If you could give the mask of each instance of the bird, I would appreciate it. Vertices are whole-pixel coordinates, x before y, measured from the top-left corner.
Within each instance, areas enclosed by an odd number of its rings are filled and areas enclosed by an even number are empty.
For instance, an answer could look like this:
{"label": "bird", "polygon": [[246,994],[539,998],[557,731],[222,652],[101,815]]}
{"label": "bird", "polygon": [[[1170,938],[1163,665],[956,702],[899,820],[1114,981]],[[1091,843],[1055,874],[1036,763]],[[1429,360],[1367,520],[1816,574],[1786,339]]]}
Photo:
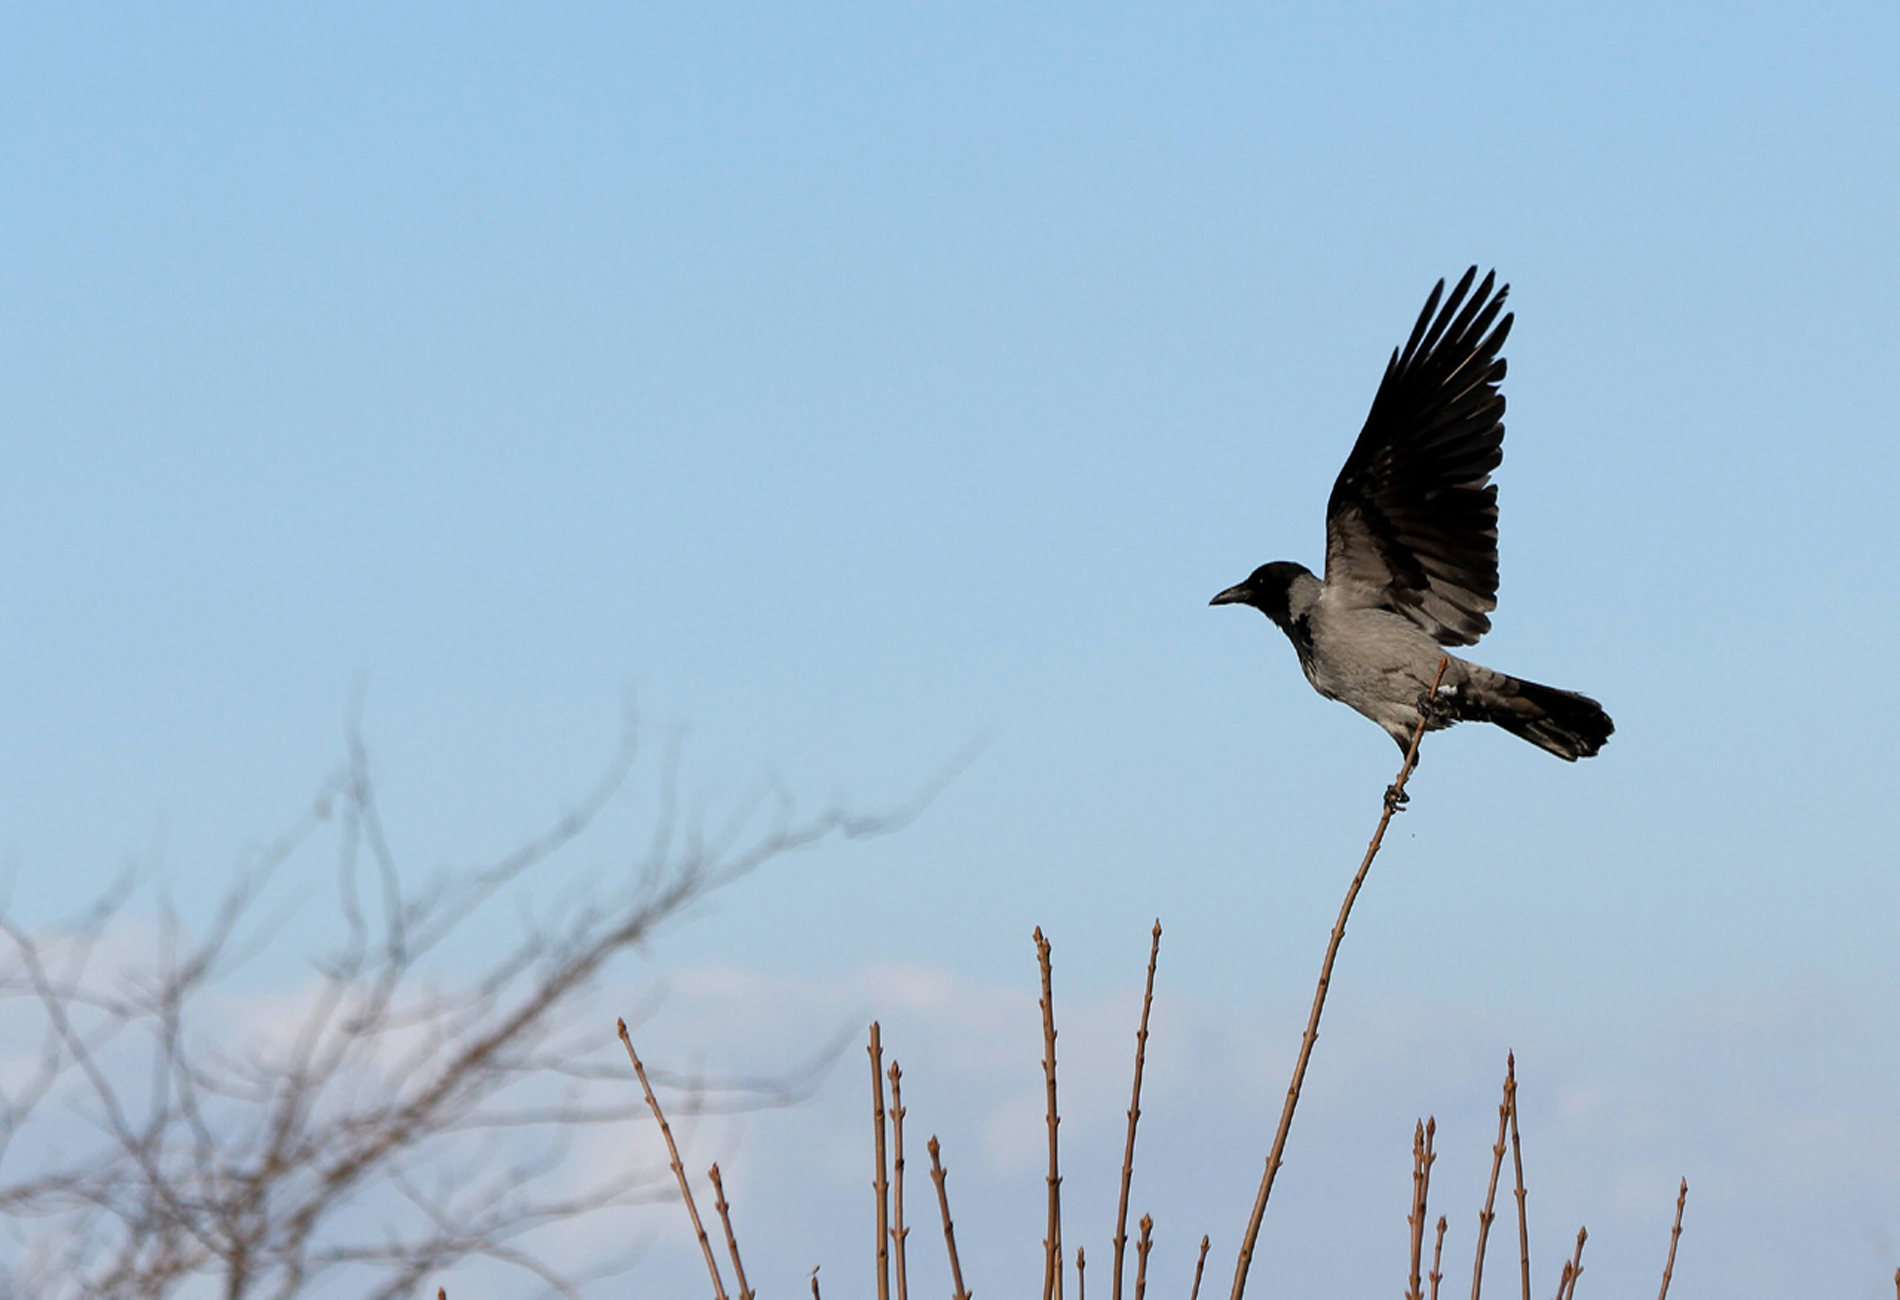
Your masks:
{"label": "bird", "polygon": [[1490,628],[1498,587],[1497,489],[1489,477],[1502,461],[1505,359],[1500,354],[1515,317],[1501,313],[1509,290],[1490,272],[1472,290],[1478,267],[1472,266],[1447,296],[1443,279],[1433,288],[1404,346],[1394,349],[1364,425],[1327,499],[1324,576],[1292,561],[1271,562],[1212,598],[1210,605],[1249,605],[1265,614],[1290,640],[1306,679],[1320,695],[1345,704],[1376,723],[1408,754],[1421,720],[1433,732],[1467,720],[1491,723],[1569,762],[1598,754],[1615,728],[1597,699],[1517,678],[1450,654],[1443,647],[1472,646]]}

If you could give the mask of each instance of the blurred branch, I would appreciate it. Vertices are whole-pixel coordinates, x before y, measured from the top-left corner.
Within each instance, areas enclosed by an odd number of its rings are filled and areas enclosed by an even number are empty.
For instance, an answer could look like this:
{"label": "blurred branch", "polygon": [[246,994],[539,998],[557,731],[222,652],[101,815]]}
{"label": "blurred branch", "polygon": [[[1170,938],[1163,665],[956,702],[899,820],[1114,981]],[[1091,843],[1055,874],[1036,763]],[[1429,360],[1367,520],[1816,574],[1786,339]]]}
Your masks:
{"label": "blurred branch", "polygon": [[[360,724],[360,691],[349,712],[343,768],[288,830],[243,861],[202,933],[193,936],[166,900],[152,926],[128,911],[136,880],[117,880],[86,913],[60,927],[30,928],[0,904],[0,1013],[34,1022],[9,1038],[38,1048],[0,1081],[0,1208],[15,1232],[0,1265],[0,1294],[147,1299],[217,1290],[227,1297],[296,1297],[320,1284],[355,1294],[404,1296],[457,1262],[482,1259],[525,1273],[551,1294],[574,1295],[591,1279],[624,1269],[638,1250],[596,1266],[537,1252],[535,1232],[598,1212],[666,1198],[665,1170],[638,1166],[590,1178],[571,1160],[588,1130],[634,1116],[597,1046],[577,1031],[583,1000],[611,965],[696,901],[782,855],[822,843],[888,833],[911,821],[955,768],[888,816],[859,817],[837,808],[804,816],[782,785],[767,786],[706,834],[703,815],[680,815],[676,747],[662,760],[652,836],[618,885],[578,889],[538,919],[524,905],[519,936],[495,949],[468,924],[595,827],[635,770],[639,724],[629,710],[617,749],[577,804],[497,859],[409,884],[384,821]],[[232,988],[232,974],[323,918],[261,905],[290,862],[327,834],[335,843],[330,940],[314,939],[313,978],[288,996]],[[786,1104],[811,1090],[823,1056],[783,1079],[687,1077],[655,1069],[650,1077],[700,1115]]]}

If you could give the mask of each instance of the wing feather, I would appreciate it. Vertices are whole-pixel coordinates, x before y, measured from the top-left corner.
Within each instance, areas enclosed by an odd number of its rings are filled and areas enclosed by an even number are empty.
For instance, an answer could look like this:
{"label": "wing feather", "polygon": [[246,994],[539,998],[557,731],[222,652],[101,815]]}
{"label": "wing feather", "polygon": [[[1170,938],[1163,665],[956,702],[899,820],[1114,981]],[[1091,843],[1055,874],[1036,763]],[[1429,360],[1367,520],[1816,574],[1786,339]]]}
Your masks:
{"label": "wing feather", "polygon": [[1328,498],[1326,580],[1369,604],[1404,614],[1444,645],[1469,645],[1489,630],[1497,589],[1497,491],[1488,478],[1502,460],[1505,360],[1499,355],[1514,318],[1502,312],[1509,286],[1496,286],[1494,271],[1477,284],[1474,265],[1446,296],[1444,280],[1432,290],[1403,348],[1394,350],[1368,418]]}

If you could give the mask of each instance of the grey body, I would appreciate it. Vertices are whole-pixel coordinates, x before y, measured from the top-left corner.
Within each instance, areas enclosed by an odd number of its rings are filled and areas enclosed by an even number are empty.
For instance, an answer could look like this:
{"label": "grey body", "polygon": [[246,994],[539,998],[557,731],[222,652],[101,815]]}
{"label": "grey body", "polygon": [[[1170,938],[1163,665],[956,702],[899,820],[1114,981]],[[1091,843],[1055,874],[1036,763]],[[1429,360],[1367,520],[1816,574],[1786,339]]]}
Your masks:
{"label": "grey body", "polygon": [[1448,661],[1426,728],[1433,731],[1464,720],[1493,722],[1567,761],[1595,754],[1615,728],[1598,703],[1587,696],[1530,683],[1448,654],[1444,647],[1473,644],[1488,628],[1497,588],[1496,491],[1488,476],[1501,460],[1504,361],[1498,354],[1513,318],[1496,321],[1507,289],[1491,295],[1491,275],[1465,303],[1476,272],[1471,268],[1434,320],[1444,283],[1433,291],[1403,352],[1395,351],[1365,426],[1333,489],[1328,506],[1325,578],[1294,562],[1272,562],[1211,602],[1258,607],[1289,637],[1308,682],[1323,696],[1346,704],[1378,725],[1404,749],[1409,746],[1442,657]]}

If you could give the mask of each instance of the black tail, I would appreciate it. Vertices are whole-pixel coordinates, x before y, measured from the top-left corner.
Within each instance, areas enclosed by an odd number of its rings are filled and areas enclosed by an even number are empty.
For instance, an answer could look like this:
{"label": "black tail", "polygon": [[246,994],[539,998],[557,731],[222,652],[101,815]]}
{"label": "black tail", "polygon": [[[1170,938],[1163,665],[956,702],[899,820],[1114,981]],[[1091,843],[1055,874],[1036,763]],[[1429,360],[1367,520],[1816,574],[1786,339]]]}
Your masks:
{"label": "black tail", "polygon": [[1596,755],[1614,731],[1614,723],[1596,700],[1581,694],[1517,679],[1482,669],[1475,673],[1459,709],[1460,720],[1489,721],[1567,761]]}

